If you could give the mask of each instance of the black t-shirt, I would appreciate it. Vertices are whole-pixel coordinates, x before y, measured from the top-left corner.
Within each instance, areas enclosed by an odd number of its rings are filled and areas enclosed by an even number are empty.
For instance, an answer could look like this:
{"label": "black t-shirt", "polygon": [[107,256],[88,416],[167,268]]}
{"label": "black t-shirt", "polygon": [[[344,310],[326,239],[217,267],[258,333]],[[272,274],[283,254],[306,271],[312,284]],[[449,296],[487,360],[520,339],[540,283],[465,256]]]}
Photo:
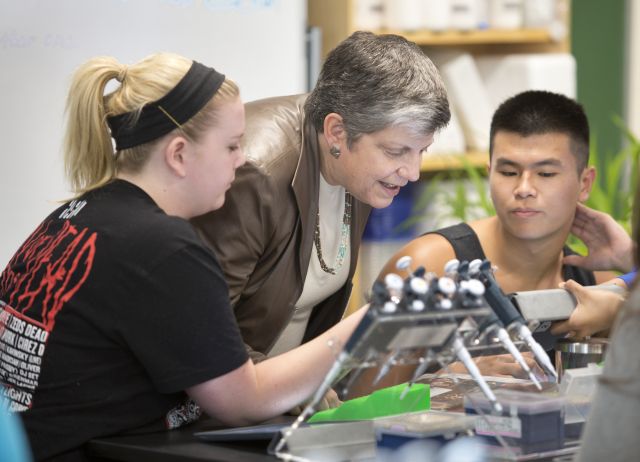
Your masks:
{"label": "black t-shirt", "polygon": [[0,277],[0,382],[5,386],[4,405],[21,413],[34,454],[38,460],[76,449],[91,438],[112,434],[174,428],[196,419],[200,413],[199,407],[187,399],[184,389],[232,371],[248,360],[228,299],[228,289],[215,256],[205,246],[187,221],[166,215],[145,192],[128,182],[117,180],[57,209],[36,230],[20,248]]}

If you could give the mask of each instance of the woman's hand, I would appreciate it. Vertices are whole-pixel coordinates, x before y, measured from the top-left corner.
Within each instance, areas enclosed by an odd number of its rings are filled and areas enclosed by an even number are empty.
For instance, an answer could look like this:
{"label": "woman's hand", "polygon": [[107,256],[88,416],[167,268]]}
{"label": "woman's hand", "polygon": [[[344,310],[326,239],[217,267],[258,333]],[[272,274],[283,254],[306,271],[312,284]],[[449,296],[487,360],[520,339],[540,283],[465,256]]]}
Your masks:
{"label": "woman's hand", "polygon": [[608,329],[612,326],[614,320],[620,306],[625,299],[619,294],[604,290],[593,289],[587,289],[572,279],[560,285],[573,294],[577,301],[577,305],[568,320],[557,322],[551,327],[551,332],[555,335],[567,333],[567,337],[578,338],[583,338]]}
{"label": "woman's hand", "polygon": [[[326,393],[322,400],[316,405],[315,411],[321,411],[334,408],[339,407],[342,403],[337,394],[333,389],[329,389]],[[297,406],[288,412],[288,414],[293,415],[300,415],[307,405],[308,401]]]}
{"label": "woman's hand", "polygon": [[617,270],[627,273],[633,269],[633,253],[634,245],[632,240],[623,227],[609,215],[589,208],[578,203],[571,230],[573,234],[584,242],[588,249],[587,256],[572,255],[564,257],[563,264],[579,266],[593,271],[604,270],[602,271]]}

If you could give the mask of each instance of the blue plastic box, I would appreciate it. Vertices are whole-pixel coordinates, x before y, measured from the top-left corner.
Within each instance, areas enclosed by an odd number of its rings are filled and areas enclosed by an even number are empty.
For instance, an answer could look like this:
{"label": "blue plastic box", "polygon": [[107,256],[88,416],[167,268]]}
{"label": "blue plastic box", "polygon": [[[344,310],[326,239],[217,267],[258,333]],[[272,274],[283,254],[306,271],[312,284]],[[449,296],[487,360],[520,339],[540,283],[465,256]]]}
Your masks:
{"label": "blue plastic box", "polygon": [[544,452],[562,448],[564,444],[564,410],[565,398],[536,393],[508,390],[497,390],[494,394],[503,407],[502,414],[495,414],[492,405],[483,393],[473,393],[465,396],[464,403],[465,412],[469,415],[479,414],[485,417],[476,419],[476,434],[485,437],[490,444],[500,445],[499,441],[495,436],[500,435],[505,442],[518,453],[525,454],[536,452]]}

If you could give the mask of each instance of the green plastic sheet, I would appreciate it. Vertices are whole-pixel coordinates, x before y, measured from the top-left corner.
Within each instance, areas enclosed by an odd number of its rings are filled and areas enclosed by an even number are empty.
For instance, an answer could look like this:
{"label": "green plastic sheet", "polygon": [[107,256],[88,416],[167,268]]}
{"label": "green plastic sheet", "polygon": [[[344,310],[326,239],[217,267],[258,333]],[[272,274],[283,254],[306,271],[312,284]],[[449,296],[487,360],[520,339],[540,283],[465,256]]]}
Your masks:
{"label": "green plastic sheet", "polygon": [[408,384],[406,383],[378,390],[369,395],[346,401],[340,406],[336,408],[320,411],[314,414],[307,422],[312,423],[354,420],[368,420],[380,417],[424,410],[428,410],[430,406],[430,390],[428,384],[414,384],[401,401],[400,396]]}

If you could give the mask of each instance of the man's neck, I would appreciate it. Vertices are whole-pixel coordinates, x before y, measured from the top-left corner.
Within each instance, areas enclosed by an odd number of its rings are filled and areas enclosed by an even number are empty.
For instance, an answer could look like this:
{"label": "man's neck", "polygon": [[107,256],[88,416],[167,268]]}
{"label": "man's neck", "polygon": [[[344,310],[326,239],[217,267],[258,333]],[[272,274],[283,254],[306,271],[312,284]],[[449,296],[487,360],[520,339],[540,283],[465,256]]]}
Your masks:
{"label": "man's neck", "polygon": [[558,234],[539,239],[522,239],[508,233],[496,216],[478,222],[477,232],[486,255],[493,265],[498,267],[496,277],[504,292],[557,288],[562,279],[562,267],[563,247],[567,236]]}

